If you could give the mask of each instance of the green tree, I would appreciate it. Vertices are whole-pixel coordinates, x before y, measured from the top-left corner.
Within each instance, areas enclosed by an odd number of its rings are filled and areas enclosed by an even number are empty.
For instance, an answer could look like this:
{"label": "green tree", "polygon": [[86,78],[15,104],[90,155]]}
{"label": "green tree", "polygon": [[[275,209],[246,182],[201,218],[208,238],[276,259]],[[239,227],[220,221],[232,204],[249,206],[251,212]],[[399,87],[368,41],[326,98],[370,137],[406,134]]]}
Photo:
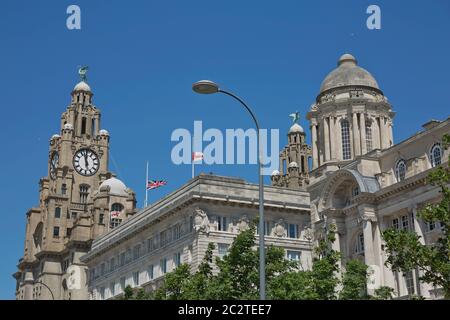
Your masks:
{"label": "green tree", "polygon": [[352,300],[367,299],[367,282],[368,274],[367,269],[368,269],[367,265],[358,260],[350,260],[346,264],[342,282],[343,287],[339,295],[339,298],[345,300]]}
{"label": "green tree", "polygon": [[132,300],[134,295],[134,293],[132,287],[129,285],[127,285],[124,290],[124,292],[123,299],[126,300]]}
{"label": "green tree", "polygon": [[157,300],[178,300],[185,299],[186,292],[186,288],[191,278],[190,266],[187,264],[181,264],[173,271],[166,274],[165,278],[164,283],[155,293],[154,298]]}
{"label": "green tree", "polygon": [[[432,284],[443,289],[445,298],[450,300],[450,235],[449,231],[450,217],[450,169],[448,165],[445,167],[440,165],[430,173],[428,177],[428,183],[439,188],[441,195],[441,200],[437,203],[429,204],[419,212],[418,216],[426,223],[440,223],[442,231],[437,242],[429,245],[423,245],[420,241],[420,237],[415,233],[403,230],[386,229],[383,233],[383,237],[386,243],[386,250],[389,256],[386,263],[394,271],[409,272],[416,268],[422,271],[421,281]],[[450,143],[450,136],[447,134],[443,136],[443,146],[446,150]]]}

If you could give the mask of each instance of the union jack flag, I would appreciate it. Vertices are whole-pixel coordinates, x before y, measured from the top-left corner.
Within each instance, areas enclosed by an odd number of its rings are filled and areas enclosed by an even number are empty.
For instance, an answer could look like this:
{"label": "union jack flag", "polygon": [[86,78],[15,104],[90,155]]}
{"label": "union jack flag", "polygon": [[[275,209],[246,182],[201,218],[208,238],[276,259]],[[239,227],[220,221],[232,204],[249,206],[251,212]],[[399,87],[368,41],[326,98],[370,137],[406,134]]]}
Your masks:
{"label": "union jack flag", "polygon": [[150,190],[155,189],[159,187],[163,186],[167,184],[167,182],[163,180],[149,180],[147,183],[147,190]]}

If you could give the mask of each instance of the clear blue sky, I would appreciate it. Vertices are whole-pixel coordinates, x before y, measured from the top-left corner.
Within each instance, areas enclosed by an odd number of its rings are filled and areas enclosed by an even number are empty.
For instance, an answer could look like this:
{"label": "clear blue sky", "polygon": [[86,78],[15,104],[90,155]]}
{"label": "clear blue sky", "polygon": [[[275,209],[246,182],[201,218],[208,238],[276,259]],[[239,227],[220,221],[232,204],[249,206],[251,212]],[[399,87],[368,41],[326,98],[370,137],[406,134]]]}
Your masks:
{"label": "clear blue sky", "polygon": [[[255,109],[263,128],[280,128],[280,146],[284,145],[286,132],[290,124],[288,114],[296,110],[302,113],[301,124],[308,129],[304,116],[317,94],[322,80],[336,65],[337,58],[346,51],[355,55],[361,65],[373,74],[397,113],[394,123],[394,138],[397,143],[420,130],[423,123],[432,118],[443,119],[449,116],[450,104],[450,1],[366,1],[362,0],[320,1],[239,1],[235,0],[219,1],[204,0],[186,1],[109,1],[103,0],[37,1],[1,0],[0,5],[0,76],[2,124],[0,128],[1,155],[0,159],[2,220],[0,227],[0,299],[14,298],[15,282],[11,276],[23,251],[26,210],[38,204],[38,180],[47,174],[48,142],[52,134],[58,133],[60,116],[70,101],[70,92],[77,81],[77,65],[90,65],[89,82],[95,94],[94,102],[102,111],[102,127],[111,132],[111,169],[130,187],[136,191],[140,207],[144,196],[145,162],[149,158],[152,177],[166,179],[169,185],[149,194],[152,202],[177,188],[190,178],[190,166],[176,166],[171,163],[170,152],[174,144],[170,140],[171,132],[177,128],[192,129],[194,120],[203,120],[204,128],[248,128],[253,124],[240,106],[226,96],[199,96],[191,92],[191,83],[200,79],[213,79],[243,97]],[[202,165],[197,170],[241,177],[256,183],[254,166]],[[82,13],[82,31],[69,31],[66,27],[66,8],[71,4],[80,5]],[[366,29],[366,8],[371,4],[378,4],[382,11],[382,30]]]}

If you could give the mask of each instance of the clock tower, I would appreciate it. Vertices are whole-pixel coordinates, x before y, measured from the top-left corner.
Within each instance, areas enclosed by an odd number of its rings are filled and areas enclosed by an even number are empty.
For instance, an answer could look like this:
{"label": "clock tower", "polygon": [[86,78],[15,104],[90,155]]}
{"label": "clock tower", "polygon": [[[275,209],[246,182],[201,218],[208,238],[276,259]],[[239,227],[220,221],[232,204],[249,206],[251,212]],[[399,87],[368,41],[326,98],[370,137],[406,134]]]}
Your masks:
{"label": "clock tower", "polygon": [[54,134],[49,141],[48,175],[39,180],[40,192],[39,205],[29,210],[26,215],[27,221],[24,257],[19,260],[18,270],[14,275],[17,281],[16,299],[87,299],[87,268],[78,259],[87,252],[93,239],[115,227],[136,212],[134,192],[108,170],[109,146],[110,137],[108,131],[101,129],[101,112],[93,103],[93,94],[86,80],[87,66],[80,69],[81,80],[72,91],[70,104],[61,116],[61,129],[59,134]]}

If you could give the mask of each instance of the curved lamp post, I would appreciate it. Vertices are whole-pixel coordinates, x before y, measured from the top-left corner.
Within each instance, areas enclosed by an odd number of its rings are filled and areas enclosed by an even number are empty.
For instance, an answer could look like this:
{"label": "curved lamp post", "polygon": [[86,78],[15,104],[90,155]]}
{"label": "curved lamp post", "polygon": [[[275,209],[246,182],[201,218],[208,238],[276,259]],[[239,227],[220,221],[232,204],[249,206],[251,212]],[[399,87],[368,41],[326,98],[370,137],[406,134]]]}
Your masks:
{"label": "curved lamp post", "polygon": [[265,256],[264,233],[264,195],[263,172],[261,147],[260,130],[259,124],[254,114],[246,103],[241,99],[232,93],[221,89],[219,87],[216,83],[208,80],[200,80],[202,81],[195,82],[192,87],[193,91],[200,94],[207,94],[222,93],[232,97],[241,103],[249,113],[254,121],[257,132],[257,157],[258,165],[259,187],[259,251],[260,295],[260,300],[265,300],[266,297],[265,292]]}
{"label": "curved lamp post", "polygon": [[41,281],[37,283],[41,284],[39,285],[42,285],[47,288],[50,292],[52,299],[53,300],[55,300],[54,297],[53,293],[49,286],[48,286],[44,283]]}

